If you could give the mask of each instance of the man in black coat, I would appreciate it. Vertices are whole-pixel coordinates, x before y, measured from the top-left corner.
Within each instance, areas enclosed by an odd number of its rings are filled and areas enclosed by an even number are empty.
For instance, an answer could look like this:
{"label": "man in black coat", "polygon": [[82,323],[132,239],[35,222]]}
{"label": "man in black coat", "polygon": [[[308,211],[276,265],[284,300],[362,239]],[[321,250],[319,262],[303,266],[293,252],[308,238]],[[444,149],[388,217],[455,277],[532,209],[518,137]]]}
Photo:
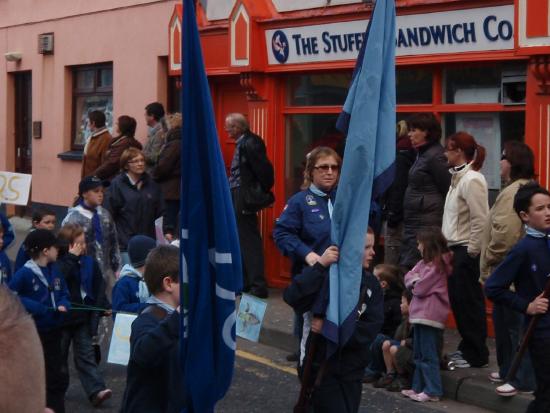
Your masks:
{"label": "man in black coat", "polygon": [[[244,291],[261,298],[268,298],[267,285],[264,274],[264,259],[262,241],[259,229],[257,212],[262,208],[251,204],[250,194],[258,194],[262,196],[269,193],[274,183],[274,177],[273,166],[267,157],[265,144],[259,136],[251,132],[246,118],[241,113],[232,113],[226,116],[225,129],[229,136],[237,142],[231,165],[229,181],[236,217],[243,263],[243,281]],[[256,187],[258,191],[253,191]]]}

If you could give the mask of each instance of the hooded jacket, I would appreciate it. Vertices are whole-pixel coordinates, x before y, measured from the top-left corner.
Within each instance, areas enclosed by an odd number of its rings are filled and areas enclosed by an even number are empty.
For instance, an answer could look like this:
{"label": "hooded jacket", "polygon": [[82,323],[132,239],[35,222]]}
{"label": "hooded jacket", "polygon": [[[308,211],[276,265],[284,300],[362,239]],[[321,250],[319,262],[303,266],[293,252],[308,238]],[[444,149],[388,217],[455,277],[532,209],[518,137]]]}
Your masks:
{"label": "hooded jacket", "polygon": [[129,264],[127,264],[122,267],[119,278],[113,287],[112,296],[112,301],[113,317],[115,317],[117,312],[139,313],[142,310],[147,306],[147,300],[150,295],[144,280],[142,274]]}

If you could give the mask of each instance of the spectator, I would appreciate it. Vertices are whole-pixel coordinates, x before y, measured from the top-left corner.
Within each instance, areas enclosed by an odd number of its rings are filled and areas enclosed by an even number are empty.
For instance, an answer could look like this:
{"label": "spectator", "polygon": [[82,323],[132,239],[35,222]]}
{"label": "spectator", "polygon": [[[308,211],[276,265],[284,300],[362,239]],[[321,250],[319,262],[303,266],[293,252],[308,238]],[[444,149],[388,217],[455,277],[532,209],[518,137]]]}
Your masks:
{"label": "spectator", "polygon": [[404,208],[403,206],[404,196],[408,183],[408,174],[411,167],[414,162],[416,155],[408,135],[408,129],[406,121],[402,120],[397,125],[397,134],[395,168],[395,177],[393,183],[387,191],[384,197],[384,213],[386,222],[384,240],[384,263],[398,265],[399,263],[399,254],[403,229],[403,220]]}
{"label": "spectator", "polygon": [[448,286],[450,302],[461,339],[457,351],[450,355],[457,367],[482,367],[487,365],[489,352],[486,343],[487,332],[485,300],[479,280],[479,269],[482,233],[488,214],[488,192],[486,180],[480,171],[485,158],[485,148],[477,143],[472,136],[464,132],[458,132],[448,138],[445,152],[452,176],[451,185],[445,203],[442,230],[454,255],[453,262],[453,271],[450,277]]}
{"label": "spectator", "polygon": [[409,127],[409,136],[412,146],[418,153],[414,163],[409,170],[407,186],[404,197],[403,232],[400,255],[400,265],[408,269],[412,268],[420,259],[416,239],[418,231],[435,226],[440,227],[442,222],[443,208],[451,177],[448,171],[447,163],[444,154],[444,150],[439,141],[441,137],[441,126],[433,114],[429,113],[414,114],[407,122]]}
{"label": "spectator", "polygon": [[[505,143],[500,162],[501,172],[501,177],[506,186],[500,193],[489,213],[483,232],[480,265],[481,278],[485,281],[503,260],[511,248],[523,237],[524,233],[521,220],[514,211],[513,206],[514,197],[519,188],[535,178],[534,169],[534,156],[532,151],[525,143],[514,141]],[[492,314],[495,334],[497,363],[500,371],[489,373],[489,379],[494,382],[502,384],[495,389],[498,394],[504,396],[513,396],[519,391],[532,391],[535,387],[533,369],[529,354],[524,355],[515,379],[508,383],[503,382],[508,373],[515,352],[521,338],[525,316],[503,304],[494,302]]]}
{"label": "spectator", "polygon": [[90,112],[88,115],[88,122],[89,128],[92,133],[85,145],[83,153],[83,158],[81,174],[81,178],[91,175],[94,175],[99,166],[102,164],[112,138],[110,133],[106,126],[106,118],[103,112],[96,110]]}
{"label": "spectator", "polygon": [[[236,146],[230,169],[229,183],[235,212],[243,261],[244,291],[261,298],[268,298],[267,285],[264,274],[264,258],[262,241],[258,224],[257,211],[268,206],[256,204],[268,198],[274,182],[273,166],[267,157],[265,145],[261,137],[251,132],[247,121],[243,114],[233,113],[226,116],[225,129],[231,138],[235,140]],[[271,194],[271,202],[275,201]],[[251,208],[251,202],[255,204]]]}
{"label": "spectator", "polygon": [[120,159],[120,166],[121,172],[112,182],[106,193],[104,205],[110,212],[116,225],[119,246],[123,265],[130,263],[128,255],[128,242],[134,235],[145,235],[155,239],[155,220],[163,215],[164,207],[160,186],[145,171],[145,159],[143,153],[135,148],[128,148],[122,155]]}
{"label": "spectator", "polygon": [[[31,231],[35,229],[46,229],[52,231],[55,229],[56,221],[56,216],[54,211],[50,209],[46,208],[39,208],[33,212],[31,223],[32,223]],[[30,258],[25,249],[24,243],[22,243],[19,250],[16,258],[14,272],[18,271]]]}
{"label": "spectator", "polygon": [[149,128],[148,132],[147,141],[143,150],[146,162],[148,172],[152,173],[158,162],[158,160],[161,149],[165,142],[166,128],[164,116],[165,116],[165,111],[163,105],[158,102],[149,103],[145,108],[145,119],[146,123]]}
{"label": "spectator", "polygon": [[181,178],[181,136],[182,132],[181,125],[181,114],[175,113],[166,117],[167,124],[169,127],[166,137],[166,142],[160,152],[158,162],[153,172],[153,177],[161,186],[165,203],[164,226],[164,231],[166,238],[170,241],[174,240],[174,235],[178,233],[179,223],[180,196]]}
{"label": "spectator", "polygon": [[390,264],[379,264],[374,268],[373,273],[375,277],[379,280],[384,296],[384,322],[381,333],[391,337],[395,336],[395,331],[402,322],[402,316],[401,309],[402,297],[404,286],[402,281],[403,275],[398,267]]}
{"label": "spectator", "polygon": [[115,124],[114,131],[115,137],[111,139],[110,143],[99,167],[93,171],[91,175],[96,176],[103,180],[112,180],[119,170],[120,166],[120,159],[123,152],[129,148],[136,148],[140,150],[142,149],[142,144],[135,139],[135,133],[137,124],[135,119],[129,116],[124,115],[119,117]]}

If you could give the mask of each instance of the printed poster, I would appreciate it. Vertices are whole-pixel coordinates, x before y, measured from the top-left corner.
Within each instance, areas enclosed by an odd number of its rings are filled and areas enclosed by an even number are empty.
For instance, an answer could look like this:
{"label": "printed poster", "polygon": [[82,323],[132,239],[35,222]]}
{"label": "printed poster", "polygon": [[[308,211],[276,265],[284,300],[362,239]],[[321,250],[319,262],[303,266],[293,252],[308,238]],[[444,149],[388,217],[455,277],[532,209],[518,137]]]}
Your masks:
{"label": "printed poster", "polygon": [[258,342],[261,328],[267,306],[267,301],[263,300],[251,295],[243,294],[240,301],[236,324],[236,335],[240,337],[251,341]]}
{"label": "printed poster", "polygon": [[130,342],[131,326],[133,322],[138,316],[134,314],[117,313],[113,329],[107,361],[108,363],[124,365],[125,367],[128,363],[130,354]]}

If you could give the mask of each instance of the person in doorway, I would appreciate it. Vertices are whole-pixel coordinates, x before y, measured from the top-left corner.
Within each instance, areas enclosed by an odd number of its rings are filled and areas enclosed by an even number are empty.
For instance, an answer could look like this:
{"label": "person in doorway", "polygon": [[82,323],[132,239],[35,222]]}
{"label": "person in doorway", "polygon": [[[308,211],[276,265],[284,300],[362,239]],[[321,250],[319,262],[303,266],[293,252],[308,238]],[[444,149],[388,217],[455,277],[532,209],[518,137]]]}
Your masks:
{"label": "person in doorway", "polygon": [[[530,322],[532,317],[536,315],[539,317],[528,345],[530,355],[535,373],[536,383],[535,398],[530,404],[527,410],[528,413],[550,412],[550,354],[548,350],[550,346],[550,314],[548,310],[549,299],[542,295],[549,278],[550,263],[550,192],[535,183],[531,182],[519,188],[514,198],[514,209],[524,224],[526,235],[511,249],[506,257],[494,271],[485,284],[485,290],[487,297],[495,302],[506,305],[515,311],[525,314],[524,329]],[[511,285],[515,285],[515,291],[510,289]]]}
{"label": "person in doorway", "polygon": [[111,139],[100,166],[93,171],[92,175],[104,180],[112,180],[119,171],[120,165],[120,159],[123,152],[129,148],[136,148],[139,150],[143,149],[141,143],[135,139],[135,133],[137,124],[135,119],[129,116],[123,115],[118,118],[115,124],[114,131],[115,137]]}
{"label": "person in doorway", "polygon": [[106,117],[104,113],[98,110],[93,110],[88,115],[88,123],[91,134],[86,143],[83,152],[83,159],[81,173],[81,178],[91,175],[94,175],[97,169],[102,163],[106,152],[112,139],[112,137],[106,125]]}
{"label": "person in doorway", "polygon": [[400,253],[400,265],[408,270],[414,266],[420,258],[416,239],[418,231],[435,226],[441,227],[445,199],[451,180],[444,154],[444,150],[439,141],[441,137],[441,125],[432,113],[420,113],[412,116],[407,122],[409,129],[409,136],[412,146],[417,152],[417,157],[409,171],[407,187],[405,191],[404,200],[403,230]]}
{"label": "person in doorway", "polygon": [[[54,211],[50,209],[46,208],[39,208],[34,211],[32,215],[31,224],[32,224],[31,231],[35,229],[46,229],[52,231],[55,229],[56,221],[56,216]],[[19,270],[30,258],[25,249],[24,243],[22,243],[16,257],[14,269],[15,272]]]}
{"label": "person in doorway", "polygon": [[452,181],[446,198],[443,219],[442,231],[454,255],[453,262],[453,271],[450,277],[448,286],[450,302],[457,327],[462,339],[456,351],[449,355],[457,367],[483,367],[487,365],[489,353],[486,343],[487,332],[485,300],[479,280],[479,268],[482,232],[488,215],[488,190],[485,178],[479,171],[483,165],[485,157],[485,148],[477,143],[473,136],[465,132],[458,132],[447,138],[445,154],[448,160]]}
{"label": "person in doorway", "polygon": [[157,165],[160,153],[165,141],[166,134],[165,115],[165,111],[163,105],[158,102],[149,103],[145,108],[145,120],[149,130],[148,129],[147,141],[143,149],[148,172],[152,172]]}
{"label": "person in doorway", "polygon": [[[513,209],[513,199],[519,188],[535,178],[534,165],[534,155],[532,151],[524,142],[510,141],[505,144],[500,163],[501,171],[501,177],[506,186],[502,189],[489,213],[482,237],[482,243],[480,265],[481,280],[486,281],[496,268],[504,259],[509,250],[523,237],[524,233],[521,220]],[[492,314],[496,345],[496,353],[499,370],[489,373],[489,379],[493,382],[501,384],[496,388],[497,395],[506,396],[514,396],[518,391],[527,392],[534,390],[536,384],[534,380],[533,367],[528,353],[525,354],[515,378],[508,383],[504,383],[518,344],[521,338],[525,316],[502,304],[495,302],[493,306]]]}
{"label": "person in doorway", "polygon": [[156,238],[155,229],[155,220],[162,216],[164,211],[164,203],[161,188],[145,170],[145,158],[142,152],[135,148],[128,148],[121,156],[120,161],[121,173],[114,178],[106,192],[104,203],[104,207],[111,213],[117,229],[118,243],[121,254],[122,265],[130,263],[128,252],[128,242],[134,235],[145,235],[152,238]]}
{"label": "person in doorway", "polygon": [[261,298],[267,298],[268,294],[267,285],[264,274],[264,258],[262,240],[259,229],[257,211],[248,209],[244,195],[247,191],[253,187],[259,186],[263,192],[269,192],[274,183],[274,177],[273,166],[267,157],[265,144],[259,136],[251,132],[246,118],[241,113],[232,113],[226,116],[225,129],[229,136],[236,141],[236,147],[231,164],[229,182],[236,218],[243,261],[244,291]]}

